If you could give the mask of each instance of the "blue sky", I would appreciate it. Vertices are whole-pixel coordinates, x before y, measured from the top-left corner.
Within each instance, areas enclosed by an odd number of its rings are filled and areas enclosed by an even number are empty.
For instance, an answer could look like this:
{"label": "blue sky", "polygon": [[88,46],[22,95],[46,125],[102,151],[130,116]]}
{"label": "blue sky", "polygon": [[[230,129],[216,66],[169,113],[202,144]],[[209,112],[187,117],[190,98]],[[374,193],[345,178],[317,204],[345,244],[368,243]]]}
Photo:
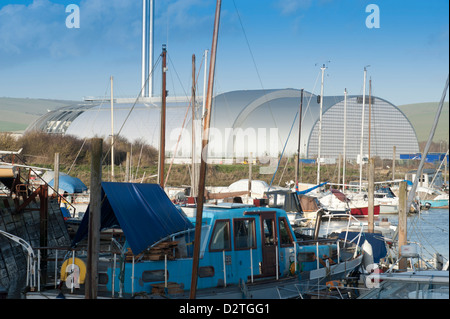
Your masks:
{"label": "blue sky", "polygon": [[[397,105],[440,100],[449,68],[449,5],[447,0],[419,1],[369,0],[223,0],[216,70],[215,93],[247,89],[302,88],[316,94],[320,92],[320,65],[327,63],[324,95],[342,95],[346,87],[350,94],[361,94],[363,86],[363,68],[367,65],[373,93]],[[114,76],[114,96],[135,97],[139,94],[141,83],[141,0],[28,0],[8,1],[0,0],[0,96],[81,100],[86,96],[109,96],[109,76]],[[190,95],[192,54],[196,55],[198,72],[204,50],[211,47],[215,5],[214,0],[155,0],[155,56],[160,55],[162,44],[167,44],[169,60],[168,87],[170,95]],[[80,9],[80,28],[67,28],[65,22],[68,15],[65,10],[68,4],[77,4]],[[365,11],[368,4],[376,4],[379,9],[380,28],[367,28],[366,19],[371,13]],[[201,72],[198,94],[202,94],[203,76]],[[159,81],[160,71],[155,74],[155,83]]]}

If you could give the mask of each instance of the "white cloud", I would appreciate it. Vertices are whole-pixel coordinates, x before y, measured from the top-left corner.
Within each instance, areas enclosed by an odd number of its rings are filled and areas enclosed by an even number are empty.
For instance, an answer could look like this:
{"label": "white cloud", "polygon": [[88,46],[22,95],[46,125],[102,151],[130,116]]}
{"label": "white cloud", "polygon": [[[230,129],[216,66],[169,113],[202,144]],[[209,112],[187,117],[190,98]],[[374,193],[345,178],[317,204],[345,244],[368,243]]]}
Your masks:
{"label": "white cloud", "polygon": [[306,9],[310,7],[312,3],[312,0],[280,0],[276,3],[276,7],[281,11],[281,13],[285,15],[294,14],[300,9]]}
{"label": "white cloud", "polygon": [[140,43],[134,40],[140,35],[141,15],[141,8],[137,1],[105,0],[84,0],[80,2],[80,29],[70,29],[66,27],[65,20],[70,13],[66,13],[64,5],[55,3],[48,0],[35,0],[29,5],[7,5],[0,9],[0,57],[2,65],[7,60],[17,62],[25,60],[47,57],[53,59],[84,55],[94,48],[105,48],[117,46],[133,49],[139,47]]}

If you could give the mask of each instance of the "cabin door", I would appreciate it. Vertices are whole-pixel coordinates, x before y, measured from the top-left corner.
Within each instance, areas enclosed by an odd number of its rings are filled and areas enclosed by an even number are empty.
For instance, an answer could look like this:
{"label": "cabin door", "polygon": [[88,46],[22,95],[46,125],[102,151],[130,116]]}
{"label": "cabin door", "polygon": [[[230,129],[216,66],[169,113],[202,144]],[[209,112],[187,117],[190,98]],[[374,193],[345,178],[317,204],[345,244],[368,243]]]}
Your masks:
{"label": "cabin door", "polygon": [[261,221],[262,254],[263,256],[262,260],[261,271],[263,276],[275,276],[276,272],[276,250],[277,242],[276,221],[276,217],[275,212],[271,213],[265,213],[260,215]]}

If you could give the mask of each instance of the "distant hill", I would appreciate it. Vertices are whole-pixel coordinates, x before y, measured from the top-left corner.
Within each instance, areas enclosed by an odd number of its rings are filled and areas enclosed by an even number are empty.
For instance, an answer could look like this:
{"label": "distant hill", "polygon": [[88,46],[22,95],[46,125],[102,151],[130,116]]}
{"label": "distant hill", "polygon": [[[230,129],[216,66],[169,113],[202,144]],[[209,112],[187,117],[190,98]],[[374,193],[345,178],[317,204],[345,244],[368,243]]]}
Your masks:
{"label": "distant hill", "polygon": [[[419,142],[427,141],[431,130],[439,103],[440,102],[429,102],[427,103],[421,103],[401,105],[398,107],[407,117],[415,129]],[[449,142],[449,103],[444,101],[444,106],[442,110],[436,131],[433,140],[435,142],[444,141]]]}
{"label": "distant hill", "polygon": [[58,108],[76,103],[75,101],[40,99],[20,98],[16,98],[0,97],[0,132],[15,132],[24,130],[35,120],[47,112]]}

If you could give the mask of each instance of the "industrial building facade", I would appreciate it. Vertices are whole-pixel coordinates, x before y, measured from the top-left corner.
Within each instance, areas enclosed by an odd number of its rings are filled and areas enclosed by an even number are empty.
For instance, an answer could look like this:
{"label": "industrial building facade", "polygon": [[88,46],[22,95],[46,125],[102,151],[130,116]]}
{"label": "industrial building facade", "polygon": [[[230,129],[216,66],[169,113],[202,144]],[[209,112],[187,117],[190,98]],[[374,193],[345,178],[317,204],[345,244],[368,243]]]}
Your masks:
{"label": "industrial building facade", "polygon": [[[301,91],[296,89],[278,89],[276,90],[251,90],[235,91],[219,94],[213,100],[210,136],[209,158],[221,162],[233,161],[251,155],[256,159],[260,159],[278,157],[283,151],[285,156],[291,156],[296,153],[299,145],[302,158],[317,159],[318,154],[320,114],[320,104],[316,95],[304,91],[301,118],[299,115]],[[366,97],[364,105],[364,123],[362,119],[363,109],[362,96],[348,95],[345,103],[344,96],[324,96],[322,103],[322,119],[320,145],[320,158],[325,159],[337,159],[340,154],[345,154],[347,160],[356,160],[360,154],[361,136],[363,137],[363,156],[369,155],[369,135],[370,137],[370,156],[377,156],[383,159],[392,159],[394,145],[396,149],[396,159],[400,154],[420,152],[414,128],[404,114],[394,105],[379,97]],[[36,130],[50,133],[69,134],[80,138],[101,137],[108,138],[111,134],[111,108],[110,102],[88,102],[55,110],[44,115],[31,125],[26,131]],[[113,107],[114,115],[114,133],[133,141],[139,139],[157,148],[159,147],[160,122],[160,98],[147,98],[136,102],[115,102]],[[200,128],[202,108],[201,99],[196,102],[196,120],[192,121],[189,98],[171,98],[167,101],[166,122],[166,156],[181,159],[191,158],[192,124],[194,122],[194,140],[200,141]],[[301,122],[300,145],[298,140],[300,118]]]}

